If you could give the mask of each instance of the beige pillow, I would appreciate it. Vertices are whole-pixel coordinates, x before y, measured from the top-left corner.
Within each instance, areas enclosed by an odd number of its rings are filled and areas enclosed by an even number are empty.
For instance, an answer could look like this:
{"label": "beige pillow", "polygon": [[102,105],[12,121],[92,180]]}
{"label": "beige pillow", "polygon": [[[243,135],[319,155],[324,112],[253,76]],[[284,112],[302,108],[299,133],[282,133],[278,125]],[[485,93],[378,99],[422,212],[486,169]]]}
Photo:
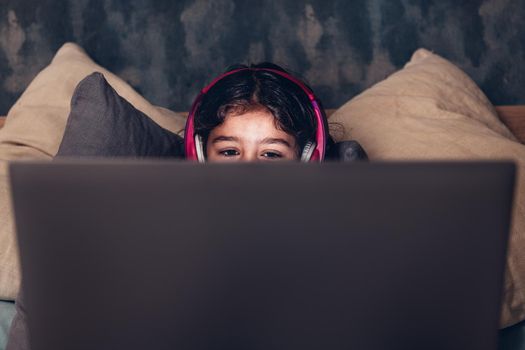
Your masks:
{"label": "beige pillow", "polygon": [[7,175],[7,161],[17,159],[50,159],[56,154],[63,135],[70,108],[70,101],[76,86],[83,78],[95,71],[101,72],[116,91],[136,108],[143,112],[163,127],[174,132],[180,132],[184,127],[186,117],[163,108],[153,106],[121,79],[93,62],[77,44],[67,43],[57,52],[50,65],[40,72],[8,113],[5,126],[0,131],[0,299],[14,299],[18,292],[20,277],[17,249]]}
{"label": "beige pillow", "polygon": [[330,121],[342,124],[344,131],[338,136],[338,140],[355,139],[365,148],[371,160],[504,159],[514,159],[518,164],[518,175],[505,284],[504,289],[501,326],[507,326],[525,319],[525,242],[525,146],[518,141],[499,119],[493,107],[483,93],[467,75],[448,61],[424,49],[418,49],[404,68],[367,90],[344,105],[331,116]]}

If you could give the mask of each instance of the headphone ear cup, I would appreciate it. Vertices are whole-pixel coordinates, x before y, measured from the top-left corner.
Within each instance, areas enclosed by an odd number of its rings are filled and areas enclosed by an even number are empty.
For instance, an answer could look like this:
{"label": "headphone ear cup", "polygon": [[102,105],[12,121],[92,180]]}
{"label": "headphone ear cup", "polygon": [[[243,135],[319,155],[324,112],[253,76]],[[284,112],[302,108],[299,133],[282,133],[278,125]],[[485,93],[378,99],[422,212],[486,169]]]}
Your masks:
{"label": "headphone ear cup", "polygon": [[204,163],[205,161],[204,151],[202,138],[200,135],[196,134],[195,133],[194,141],[196,149],[197,157],[197,158],[200,163]]}
{"label": "headphone ear cup", "polygon": [[312,141],[309,141],[305,146],[302,152],[300,161],[303,162],[308,162],[310,159],[315,149],[316,145],[316,143]]}

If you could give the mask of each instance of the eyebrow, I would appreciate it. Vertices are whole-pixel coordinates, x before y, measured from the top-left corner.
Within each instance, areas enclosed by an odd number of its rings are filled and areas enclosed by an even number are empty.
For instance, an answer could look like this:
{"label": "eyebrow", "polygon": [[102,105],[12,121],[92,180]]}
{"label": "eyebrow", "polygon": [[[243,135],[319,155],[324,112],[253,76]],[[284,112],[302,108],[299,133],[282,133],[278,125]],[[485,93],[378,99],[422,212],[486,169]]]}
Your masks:
{"label": "eyebrow", "polygon": [[[291,144],[287,141],[285,139],[279,138],[275,138],[267,137],[269,138],[264,138],[261,142],[261,143],[266,144],[281,144],[287,147],[292,148]],[[239,138],[234,136],[218,136],[214,138],[213,138],[211,142],[213,144],[220,142],[226,142],[228,141],[239,142]]]}
{"label": "eyebrow", "polygon": [[261,143],[266,144],[273,144],[277,143],[278,144],[282,144],[290,148],[292,148],[291,144],[287,141],[285,139],[279,138],[264,138]]}
{"label": "eyebrow", "polygon": [[232,136],[216,136],[212,141],[212,143],[215,143],[225,141],[233,141],[237,142],[240,140],[236,137]]}

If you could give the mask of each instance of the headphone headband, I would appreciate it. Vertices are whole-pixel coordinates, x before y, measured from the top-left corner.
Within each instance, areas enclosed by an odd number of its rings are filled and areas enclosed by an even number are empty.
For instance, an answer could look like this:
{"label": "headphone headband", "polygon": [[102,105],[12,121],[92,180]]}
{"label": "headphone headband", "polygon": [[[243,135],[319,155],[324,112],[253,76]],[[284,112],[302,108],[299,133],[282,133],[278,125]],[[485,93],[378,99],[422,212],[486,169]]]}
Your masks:
{"label": "headphone headband", "polygon": [[326,135],[324,114],[321,110],[313,92],[301,81],[287,73],[277,69],[267,68],[251,68],[247,67],[232,70],[221,75],[216,78],[209,84],[203,88],[193,103],[187,121],[185,131],[185,145],[186,159],[205,161],[199,157],[197,150],[198,145],[195,140],[194,116],[204,95],[217,83],[224,78],[242,71],[266,71],[279,75],[296,84],[308,97],[313,108],[317,123],[317,127],[315,139],[315,148],[307,161],[322,161],[325,155]]}

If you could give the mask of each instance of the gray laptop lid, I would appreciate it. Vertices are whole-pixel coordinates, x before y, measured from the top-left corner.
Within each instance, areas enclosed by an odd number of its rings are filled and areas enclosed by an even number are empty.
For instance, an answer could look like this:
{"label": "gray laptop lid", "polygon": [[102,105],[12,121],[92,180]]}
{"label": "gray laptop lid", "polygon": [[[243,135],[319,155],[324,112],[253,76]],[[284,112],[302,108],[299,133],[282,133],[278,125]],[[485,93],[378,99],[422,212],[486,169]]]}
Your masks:
{"label": "gray laptop lid", "polygon": [[11,164],[10,171],[31,340],[34,349],[477,349],[495,349],[502,279],[515,170],[512,163],[455,163],[279,164],[198,165],[179,162],[64,162]]}

